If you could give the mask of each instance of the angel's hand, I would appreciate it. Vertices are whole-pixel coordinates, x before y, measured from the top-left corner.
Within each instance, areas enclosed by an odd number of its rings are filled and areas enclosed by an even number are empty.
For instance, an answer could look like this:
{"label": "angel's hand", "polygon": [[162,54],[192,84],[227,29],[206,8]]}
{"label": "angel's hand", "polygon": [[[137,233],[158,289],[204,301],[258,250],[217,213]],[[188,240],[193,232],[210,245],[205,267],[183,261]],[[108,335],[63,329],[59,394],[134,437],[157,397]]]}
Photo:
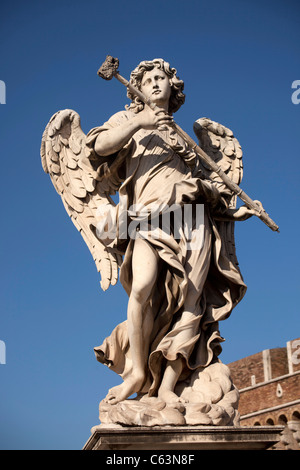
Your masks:
{"label": "angel's hand", "polygon": [[263,207],[261,202],[257,200],[256,200],[253,202],[257,205],[257,209],[258,210],[249,208],[245,205],[241,206],[235,213],[235,217],[234,218],[239,221],[247,220],[249,218],[254,215],[259,215],[260,212],[263,211]]}
{"label": "angel's hand", "polygon": [[146,129],[147,130],[162,129],[166,126],[169,126],[173,124],[173,116],[172,116],[160,109],[156,110],[155,111],[148,107],[145,107],[135,118],[140,128]]}
{"label": "angel's hand", "polygon": [[257,206],[257,210],[251,209],[250,208],[252,215],[259,215],[262,211],[263,213],[264,209],[262,204],[259,200],[255,200],[253,201]]}

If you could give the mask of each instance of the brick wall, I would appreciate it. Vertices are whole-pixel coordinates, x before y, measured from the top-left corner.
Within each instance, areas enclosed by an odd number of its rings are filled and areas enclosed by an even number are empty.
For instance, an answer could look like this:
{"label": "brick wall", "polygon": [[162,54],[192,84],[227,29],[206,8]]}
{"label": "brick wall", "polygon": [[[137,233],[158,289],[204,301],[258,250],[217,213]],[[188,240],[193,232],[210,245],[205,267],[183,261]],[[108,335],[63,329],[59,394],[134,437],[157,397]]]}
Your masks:
{"label": "brick wall", "polygon": [[300,338],[287,342],[287,347],[276,348],[263,351],[231,363],[228,365],[231,371],[231,376],[234,383],[239,390],[250,386],[268,381],[271,379],[295,372],[300,371]]}
{"label": "brick wall", "polygon": [[270,352],[271,370],[271,374],[272,378],[273,378],[285,375],[289,373],[288,362],[287,352],[287,348],[279,348],[275,349],[271,349]]}
{"label": "brick wall", "polygon": [[244,391],[240,392],[239,412],[242,416],[256,411],[279,406],[283,408],[285,404],[292,402],[300,398],[300,374],[289,376],[281,380],[271,381]]}
{"label": "brick wall", "polygon": [[242,426],[267,425],[285,425],[281,442],[276,445],[276,449],[300,450],[300,338],[288,342],[286,347],[277,348],[266,350],[228,364],[233,382],[240,392],[239,410]]}
{"label": "brick wall", "polygon": [[248,387],[252,385],[251,379],[252,375],[256,377],[256,383],[264,382],[263,360],[261,351],[258,353],[253,355],[239,360],[232,363],[228,365],[230,369],[233,382],[239,390]]}

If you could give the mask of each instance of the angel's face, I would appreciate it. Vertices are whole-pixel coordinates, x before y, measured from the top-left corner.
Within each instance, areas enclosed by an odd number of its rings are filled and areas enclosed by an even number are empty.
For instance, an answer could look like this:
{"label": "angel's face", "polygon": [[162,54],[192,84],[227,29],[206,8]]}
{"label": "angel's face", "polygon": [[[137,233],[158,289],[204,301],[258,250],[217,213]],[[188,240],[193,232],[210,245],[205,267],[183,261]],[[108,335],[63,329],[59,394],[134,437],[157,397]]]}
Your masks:
{"label": "angel's face", "polygon": [[141,90],[144,95],[152,102],[158,105],[168,105],[171,92],[171,85],[168,77],[163,70],[157,68],[153,68],[153,69],[144,73],[141,83]]}

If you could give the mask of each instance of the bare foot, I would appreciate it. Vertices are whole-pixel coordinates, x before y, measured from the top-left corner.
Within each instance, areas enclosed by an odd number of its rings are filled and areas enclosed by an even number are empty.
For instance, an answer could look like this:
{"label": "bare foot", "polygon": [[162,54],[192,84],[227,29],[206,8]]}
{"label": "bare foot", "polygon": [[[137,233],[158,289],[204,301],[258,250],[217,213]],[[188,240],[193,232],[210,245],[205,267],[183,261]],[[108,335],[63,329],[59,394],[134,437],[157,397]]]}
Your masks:
{"label": "bare foot", "polygon": [[104,400],[105,403],[114,404],[118,403],[126,399],[134,393],[136,393],[140,391],[143,385],[144,381],[144,376],[141,380],[135,377],[130,377],[121,384],[110,389],[109,392]]}
{"label": "bare foot", "polygon": [[186,400],[180,397],[170,390],[160,388],[158,394],[159,398],[163,400],[167,405],[180,410],[181,409],[185,407],[183,406],[186,402]]}

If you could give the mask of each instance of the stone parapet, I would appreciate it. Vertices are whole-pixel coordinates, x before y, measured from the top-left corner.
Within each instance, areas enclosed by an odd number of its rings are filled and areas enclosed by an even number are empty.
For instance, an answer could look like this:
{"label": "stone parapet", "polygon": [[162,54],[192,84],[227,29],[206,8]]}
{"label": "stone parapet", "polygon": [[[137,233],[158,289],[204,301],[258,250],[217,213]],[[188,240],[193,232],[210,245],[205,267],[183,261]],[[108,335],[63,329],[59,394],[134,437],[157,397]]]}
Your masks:
{"label": "stone parapet", "polygon": [[118,425],[100,425],[92,428],[90,437],[83,448],[83,450],[113,450],[117,451],[126,450],[151,450],[155,451],[164,450],[176,451],[185,450],[187,451],[194,450],[266,450],[280,441],[280,434],[284,428],[281,426],[237,427],[229,426],[165,426],[143,427],[126,427]]}

